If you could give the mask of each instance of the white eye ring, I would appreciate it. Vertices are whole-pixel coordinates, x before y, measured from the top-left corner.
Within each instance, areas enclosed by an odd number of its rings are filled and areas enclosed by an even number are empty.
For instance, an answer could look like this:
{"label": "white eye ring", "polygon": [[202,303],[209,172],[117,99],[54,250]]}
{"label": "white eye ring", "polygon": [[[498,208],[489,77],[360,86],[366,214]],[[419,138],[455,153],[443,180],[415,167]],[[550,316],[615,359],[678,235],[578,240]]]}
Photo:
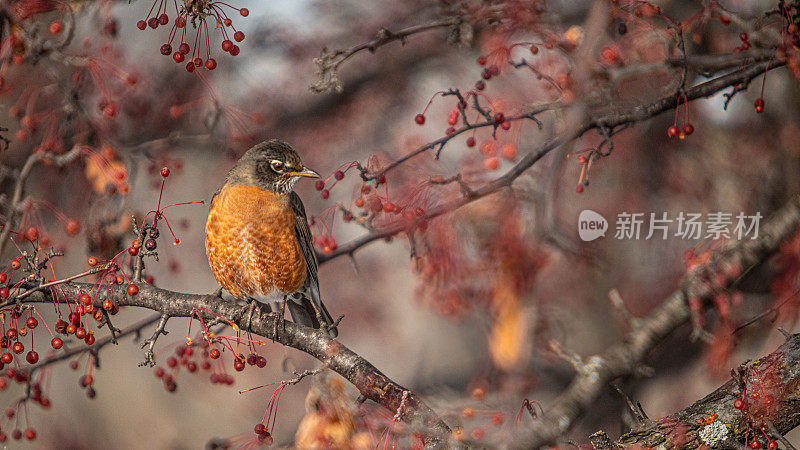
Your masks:
{"label": "white eye ring", "polygon": [[283,162],[278,160],[272,160],[270,164],[271,169],[276,172],[279,173],[283,171],[284,167],[285,166]]}

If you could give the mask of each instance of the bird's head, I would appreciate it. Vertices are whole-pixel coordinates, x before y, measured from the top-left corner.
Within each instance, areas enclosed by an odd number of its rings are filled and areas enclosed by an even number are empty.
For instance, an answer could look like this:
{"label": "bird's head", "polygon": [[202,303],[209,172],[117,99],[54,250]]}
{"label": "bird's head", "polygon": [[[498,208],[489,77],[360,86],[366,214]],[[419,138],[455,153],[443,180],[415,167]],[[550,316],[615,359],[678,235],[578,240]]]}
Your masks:
{"label": "bird's head", "polygon": [[263,189],[282,194],[287,194],[292,191],[297,181],[303,177],[318,178],[319,174],[305,167],[297,153],[289,144],[279,140],[273,139],[256,145],[247,151],[230,172],[227,181],[232,184],[256,186]]}

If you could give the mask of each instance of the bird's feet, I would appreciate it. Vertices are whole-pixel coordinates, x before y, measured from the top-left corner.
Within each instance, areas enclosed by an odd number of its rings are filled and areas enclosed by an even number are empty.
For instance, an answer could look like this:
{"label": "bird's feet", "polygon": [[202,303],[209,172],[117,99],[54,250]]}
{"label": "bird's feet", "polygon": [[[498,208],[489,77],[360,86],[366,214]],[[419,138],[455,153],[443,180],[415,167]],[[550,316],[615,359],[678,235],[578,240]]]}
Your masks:
{"label": "bird's feet", "polygon": [[282,325],[283,334],[285,334],[285,315],[287,300],[286,296],[282,299],[281,304],[280,312],[276,318],[274,326],[274,335],[273,342],[278,336],[278,330],[279,324]]}
{"label": "bird's feet", "polygon": [[252,317],[257,305],[257,301],[251,299],[248,306],[248,312],[246,326],[246,330],[249,332],[251,329]]}

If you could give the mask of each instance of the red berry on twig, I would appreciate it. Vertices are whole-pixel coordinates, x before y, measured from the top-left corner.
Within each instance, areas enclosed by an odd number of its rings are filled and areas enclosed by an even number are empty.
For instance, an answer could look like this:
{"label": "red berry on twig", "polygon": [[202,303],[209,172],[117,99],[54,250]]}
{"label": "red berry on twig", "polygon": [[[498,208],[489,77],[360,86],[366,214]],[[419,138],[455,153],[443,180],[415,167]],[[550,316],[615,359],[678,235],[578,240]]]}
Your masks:
{"label": "red berry on twig", "polygon": [[677,137],[680,135],[680,131],[678,127],[674,125],[668,128],[668,136],[672,138]]}
{"label": "red berry on twig", "polygon": [[764,103],[765,105],[763,98],[759,98],[754,102],[755,110],[758,113],[762,113],[764,109]]}

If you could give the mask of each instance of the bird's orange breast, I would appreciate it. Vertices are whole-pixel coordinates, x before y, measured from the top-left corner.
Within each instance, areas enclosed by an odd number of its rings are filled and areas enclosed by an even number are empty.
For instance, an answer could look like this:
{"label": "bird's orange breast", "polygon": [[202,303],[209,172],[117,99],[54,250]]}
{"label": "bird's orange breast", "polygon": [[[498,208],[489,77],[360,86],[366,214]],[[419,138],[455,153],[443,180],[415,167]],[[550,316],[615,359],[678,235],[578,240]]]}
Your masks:
{"label": "bird's orange breast", "polygon": [[250,186],[233,186],[225,185],[211,204],[206,226],[206,250],[211,268],[218,283],[233,295],[240,298],[265,296],[276,290],[284,294],[293,293],[300,289],[306,277],[306,262],[295,234],[295,215],[289,203],[289,196],[274,193]]}

